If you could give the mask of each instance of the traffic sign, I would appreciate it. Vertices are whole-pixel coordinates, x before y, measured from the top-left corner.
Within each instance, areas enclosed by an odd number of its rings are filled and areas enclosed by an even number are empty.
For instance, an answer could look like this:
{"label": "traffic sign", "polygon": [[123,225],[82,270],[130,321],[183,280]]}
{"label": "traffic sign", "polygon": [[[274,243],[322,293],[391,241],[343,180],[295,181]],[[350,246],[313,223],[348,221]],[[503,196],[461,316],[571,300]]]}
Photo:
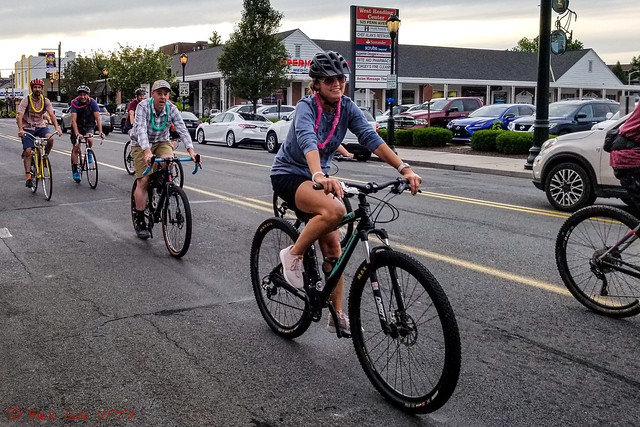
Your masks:
{"label": "traffic sign", "polygon": [[189,96],[189,83],[187,82],[180,82],[179,85],[179,96]]}

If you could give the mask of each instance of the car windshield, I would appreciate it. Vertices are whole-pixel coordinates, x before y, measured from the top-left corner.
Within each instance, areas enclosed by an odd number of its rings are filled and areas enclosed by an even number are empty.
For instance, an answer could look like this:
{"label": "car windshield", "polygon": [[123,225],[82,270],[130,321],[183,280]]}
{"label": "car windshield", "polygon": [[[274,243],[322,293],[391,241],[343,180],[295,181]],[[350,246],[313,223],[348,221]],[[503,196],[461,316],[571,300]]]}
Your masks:
{"label": "car windshield", "polygon": [[238,113],[244,120],[251,121],[258,121],[269,122],[269,120],[265,117],[261,115],[259,115],[248,113]]}
{"label": "car windshield", "polygon": [[69,105],[65,103],[56,102],[52,102],[52,107],[55,109],[64,109],[69,107]]}
{"label": "car windshield", "polygon": [[367,111],[366,110],[362,110],[368,122],[369,121],[375,121],[375,120],[371,114]]}
{"label": "car windshield", "polygon": [[100,113],[104,114],[108,114],[108,111],[104,105],[100,104],[99,105],[99,109]]}
{"label": "car windshield", "polygon": [[411,111],[420,110],[427,110],[428,105],[430,110],[431,111],[441,111],[448,105],[449,101],[445,99],[440,99],[436,100],[431,100],[433,101],[423,103],[418,106],[411,109]]}
{"label": "car windshield", "polygon": [[505,110],[505,106],[501,105],[490,105],[481,107],[470,113],[468,117],[483,117],[498,118]]}
{"label": "car windshield", "polygon": [[183,111],[182,113],[181,111],[181,115],[183,119],[192,120],[198,120],[197,115],[196,117],[194,113],[188,112]]}
{"label": "car windshield", "polygon": [[557,104],[553,103],[549,105],[549,117],[564,117],[568,116],[573,113],[576,109],[576,104]]}

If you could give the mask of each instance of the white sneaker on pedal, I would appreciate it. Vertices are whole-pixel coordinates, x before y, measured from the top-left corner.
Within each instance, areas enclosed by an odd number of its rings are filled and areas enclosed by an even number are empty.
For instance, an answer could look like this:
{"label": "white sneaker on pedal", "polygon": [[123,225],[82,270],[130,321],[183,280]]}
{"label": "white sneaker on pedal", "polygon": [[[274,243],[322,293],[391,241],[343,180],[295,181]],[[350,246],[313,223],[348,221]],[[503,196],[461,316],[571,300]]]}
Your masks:
{"label": "white sneaker on pedal", "polygon": [[290,249],[291,251],[292,246],[290,246],[281,250],[279,255],[283,268],[283,274],[286,281],[292,286],[297,289],[304,289],[302,271],[302,259],[295,255],[291,254]]}
{"label": "white sneaker on pedal", "polygon": [[[350,335],[350,324],[349,317],[343,312],[338,312],[337,314],[338,322],[338,326],[342,334]],[[333,320],[333,316],[329,315],[327,329],[332,333],[336,333],[336,328]]]}

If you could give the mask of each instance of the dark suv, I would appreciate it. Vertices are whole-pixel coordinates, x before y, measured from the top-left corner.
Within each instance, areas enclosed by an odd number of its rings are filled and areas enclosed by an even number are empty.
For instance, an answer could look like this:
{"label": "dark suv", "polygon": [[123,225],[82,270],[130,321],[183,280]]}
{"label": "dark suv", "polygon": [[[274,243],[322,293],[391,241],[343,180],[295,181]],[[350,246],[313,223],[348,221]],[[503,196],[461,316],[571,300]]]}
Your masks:
{"label": "dark suv", "polygon": [[[614,101],[603,99],[590,99],[588,100],[573,100],[559,101],[549,104],[549,122],[550,124],[549,133],[553,135],[562,135],[574,132],[590,130],[593,125],[608,119],[619,110],[619,103]],[[510,123],[508,129],[513,131],[522,132],[533,132],[534,128],[535,116],[530,116],[517,119]]]}
{"label": "dark suv", "polygon": [[394,116],[395,129],[404,129],[426,127],[430,122],[430,126],[445,127],[452,120],[466,115],[484,105],[480,98],[470,97],[457,97],[455,98],[437,98],[424,103],[419,107],[407,112]]}

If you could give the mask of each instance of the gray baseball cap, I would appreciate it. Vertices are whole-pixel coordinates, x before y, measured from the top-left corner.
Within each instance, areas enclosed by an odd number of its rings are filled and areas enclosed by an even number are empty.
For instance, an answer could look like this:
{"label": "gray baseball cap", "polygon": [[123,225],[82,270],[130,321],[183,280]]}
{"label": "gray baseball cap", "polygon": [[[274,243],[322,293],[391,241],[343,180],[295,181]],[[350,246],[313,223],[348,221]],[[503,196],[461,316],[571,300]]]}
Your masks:
{"label": "gray baseball cap", "polygon": [[171,89],[170,85],[167,81],[163,80],[158,80],[153,83],[151,91],[155,91],[161,88],[165,88],[171,91]]}

